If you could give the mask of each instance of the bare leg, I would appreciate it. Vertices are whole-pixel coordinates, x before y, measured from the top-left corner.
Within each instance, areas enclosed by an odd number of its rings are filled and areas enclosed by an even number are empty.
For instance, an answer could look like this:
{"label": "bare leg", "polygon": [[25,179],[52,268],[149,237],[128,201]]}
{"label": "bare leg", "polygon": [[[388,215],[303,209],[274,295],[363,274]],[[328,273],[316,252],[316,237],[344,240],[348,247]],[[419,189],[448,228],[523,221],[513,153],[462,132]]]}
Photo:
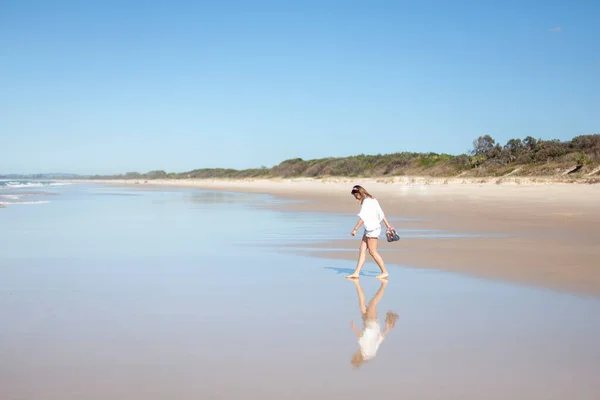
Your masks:
{"label": "bare leg", "polygon": [[362,268],[364,264],[366,259],[367,245],[366,239],[364,236],[359,248],[359,257],[357,263],[356,269],[355,270],[352,274],[347,276],[346,278],[353,278],[351,279],[359,278],[360,271]]}
{"label": "bare leg", "polygon": [[366,315],[367,319],[377,319],[377,306],[383,296],[385,287],[389,283],[385,280],[381,280],[381,285],[377,293],[373,297],[370,301],[366,309]]}
{"label": "bare leg", "polygon": [[370,254],[378,265],[382,272],[381,274],[376,277],[379,279],[388,278],[388,273],[385,267],[384,262],[377,249],[378,243],[378,238],[366,238],[367,244],[368,249]]}
{"label": "bare leg", "polygon": [[364,293],[360,285],[359,280],[353,280],[354,285],[355,283],[355,288],[356,288],[359,301],[359,305],[361,313],[361,315],[365,314],[367,309]]}

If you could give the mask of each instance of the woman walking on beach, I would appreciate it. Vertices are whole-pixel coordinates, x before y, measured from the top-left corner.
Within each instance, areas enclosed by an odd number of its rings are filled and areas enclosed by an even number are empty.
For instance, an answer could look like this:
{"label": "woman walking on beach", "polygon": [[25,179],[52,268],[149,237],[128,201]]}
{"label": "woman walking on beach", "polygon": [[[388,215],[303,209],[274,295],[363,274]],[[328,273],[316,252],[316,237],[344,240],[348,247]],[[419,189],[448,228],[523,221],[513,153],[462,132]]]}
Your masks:
{"label": "woman walking on beach", "polygon": [[355,271],[346,277],[351,279],[359,278],[360,271],[362,268],[366,259],[366,254],[367,250],[381,270],[381,274],[376,277],[379,279],[388,278],[388,273],[385,267],[384,262],[377,250],[378,243],[378,239],[381,233],[381,222],[384,222],[388,231],[392,231],[392,226],[388,222],[382,209],[379,204],[379,202],[360,185],[357,185],[352,188],[351,193],[361,204],[361,208],[358,214],[359,220],[350,235],[355,236],[360,226],[364,224],[364,232],[359,249],[359,257]]}

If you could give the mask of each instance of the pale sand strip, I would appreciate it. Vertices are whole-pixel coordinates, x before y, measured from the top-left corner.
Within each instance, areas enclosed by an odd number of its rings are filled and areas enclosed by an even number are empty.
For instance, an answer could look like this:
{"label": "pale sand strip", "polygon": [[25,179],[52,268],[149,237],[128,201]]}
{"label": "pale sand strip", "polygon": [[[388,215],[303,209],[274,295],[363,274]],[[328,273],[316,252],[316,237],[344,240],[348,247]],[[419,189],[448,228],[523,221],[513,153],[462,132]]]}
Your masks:
{"label": "pale sand strip", "polygon": [[[389,218],[418,218],[419,220],[396,223],[397,228],[442,229],[452,233],[462,233],[509,236],[500,238],[404,238],[399,242],[390,244],[380,239],[386,262],[410,267],[431,268],[468,274],[480,277],[504,280],[600,297],[600,185],[564,184],[538,180],[517,179],[502,185],[471,180],[444,184],[444,180],[425,178],[408,178],[404,180],[344,179],[315,180],[310,179],[248,180],[156,180],[136,187],[184,186],[216,190],[267,193],[286,198],[310,201],[283,205],[279,208],[302,211],[357,213],[358,206],[349,193],[353,184],[361,184],[377,197]],[[324,257],[355,259],[355,251],[318,251],[319,247],[356,249],[359,243],[357,239],[332,243],[316,243],[312,254]],[[140,181],[111,181],[111,183],[132,184]],[[369,268],[377,268],[372,261],[368,260]]]}

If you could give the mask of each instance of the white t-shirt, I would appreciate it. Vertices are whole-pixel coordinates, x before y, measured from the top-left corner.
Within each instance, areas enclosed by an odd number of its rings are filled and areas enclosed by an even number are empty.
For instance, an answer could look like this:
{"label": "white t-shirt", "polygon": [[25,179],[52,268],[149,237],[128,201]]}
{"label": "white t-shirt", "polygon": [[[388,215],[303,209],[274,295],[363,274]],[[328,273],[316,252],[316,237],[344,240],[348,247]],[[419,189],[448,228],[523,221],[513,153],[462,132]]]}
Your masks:
{"label": "white t-shirt", "polygon": [[375,356],[380,345],[384,339],[381,330],[378,320],[374,319],[372,320],[367,320],[365,324],[365,329],[362,334],[358,341],[359,342],[360,350],[365,360],[369,360]]}
{"label": "white t-shirt", "polygon": [[377,200],[373,198],[365,198],[361,206],[361,210],[358,214],[359,217],[363,222],[366,230],[369,231],[373,230],[381,226],[380,224],[384,217],[384,213],[379,204]]}

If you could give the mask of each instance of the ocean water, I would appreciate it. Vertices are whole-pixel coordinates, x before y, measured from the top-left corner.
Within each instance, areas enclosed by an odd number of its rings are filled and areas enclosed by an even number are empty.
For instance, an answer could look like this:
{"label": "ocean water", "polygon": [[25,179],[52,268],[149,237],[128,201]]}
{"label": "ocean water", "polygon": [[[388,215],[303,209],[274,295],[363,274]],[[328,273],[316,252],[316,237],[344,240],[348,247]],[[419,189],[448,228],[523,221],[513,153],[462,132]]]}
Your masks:
{"label": "ocean water", "polygon": [[[354,262],[313,258],[288,250],[300,243],[346,238],[355,217],[276,211],[280,200],[271,196],[170,188],[162,190],[83,184],[61,185],[38,181],[43,186],[0,188],[2,196],[27,194],[46,203],[10,204],[0,214],[0,400],[98,399],[361,399],[367,397],[424,399],[597,399],[600,388],[597,372],[600,368],[600,303],[598,299],[402,266],[390,266],[390,282],[385,286],[372,277],[378,269],[370,260],[358,285],[342,277],[354,268]],[[358,361],[359,342],[350,322],[363,329],[359,298],[368,303],[378,294],[380,300],[375,310],[383,332],[388,311],[399,316],[371,360]]]}
{"label": "ocean water", "polygon": [[[49,203],[51,197],[57,194],[53,189],[60,187],[69,185],[71,183],[37,180],[6,180],[0,179],[0,207],[24,205],[32,205]],[[45,189],[51,189],[46,192]]]}

